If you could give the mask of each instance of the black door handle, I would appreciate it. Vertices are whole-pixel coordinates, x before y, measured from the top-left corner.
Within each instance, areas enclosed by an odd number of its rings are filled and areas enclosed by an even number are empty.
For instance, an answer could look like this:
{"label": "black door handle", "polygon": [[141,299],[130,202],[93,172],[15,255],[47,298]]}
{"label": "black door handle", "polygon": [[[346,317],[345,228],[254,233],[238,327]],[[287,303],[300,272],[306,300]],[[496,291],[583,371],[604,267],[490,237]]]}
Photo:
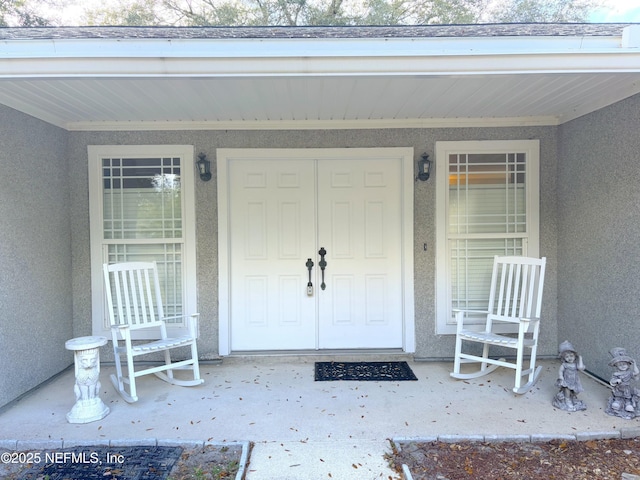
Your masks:
{"label": "black door handle", "polygon": [[319,262],[319,265],[321,269],[321,274],[322,278],[321,289],[324,290],[326,289],[326,285],[324,279],[325,267],[326,269],[327,263],[325,259],[325,256],[327,252],[324,247],[321,247],[321,248],[318,253],[319,254],[321,258]]}
{"label": "black door handle", "polygon": [[314,265],[314,263],[310,257],[305,264],[308,270],[309,280],[308,279],[307,290],[307,295],[312,296],[313,294],[313,285],[311,281],[312,269]]}

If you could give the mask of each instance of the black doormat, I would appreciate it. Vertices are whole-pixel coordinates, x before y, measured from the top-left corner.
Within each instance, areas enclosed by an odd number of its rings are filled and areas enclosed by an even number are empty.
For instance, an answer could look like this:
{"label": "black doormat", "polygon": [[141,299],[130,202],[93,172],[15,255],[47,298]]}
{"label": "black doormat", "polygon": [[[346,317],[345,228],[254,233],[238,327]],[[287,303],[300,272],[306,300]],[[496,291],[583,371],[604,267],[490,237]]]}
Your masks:
{"label": "black doormat", "polygon": [[165,480],[184,449],[179,447],[138,446],[136,447],[77,447],[51,451],[31,452],[33,464],[30,468],[21,472],[18,480],[70,480],[112,479],[127,480]]}
{"label": "black doormat", "polygon": [[405,360],[398,362],[315,362],[315,381],[334,381],[338,380],[359,381],[392,381],[417,380],[417,378]]}

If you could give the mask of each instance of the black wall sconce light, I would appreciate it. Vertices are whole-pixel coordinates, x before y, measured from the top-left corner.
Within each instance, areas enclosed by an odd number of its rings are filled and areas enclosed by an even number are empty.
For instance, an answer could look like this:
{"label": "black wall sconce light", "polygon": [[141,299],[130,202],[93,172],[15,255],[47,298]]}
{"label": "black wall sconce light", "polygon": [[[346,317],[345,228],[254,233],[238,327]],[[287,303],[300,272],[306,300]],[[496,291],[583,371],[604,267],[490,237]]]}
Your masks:
{"label": "black wall sconce light", "polygon": [[429,154],[423,153],[420,160],[418,162],[418,174],[417,178],[421,181],[427,181],[430,177],[432,165],[432,161],[429,158]]}
{"label": "black wall sconce light", "polygon": [[210,170],[210,161],[206,157],[205,153],[200,153],[198,156],[199,160],[196,163],[200,177],[202,181],[209,181],[212,176]]}

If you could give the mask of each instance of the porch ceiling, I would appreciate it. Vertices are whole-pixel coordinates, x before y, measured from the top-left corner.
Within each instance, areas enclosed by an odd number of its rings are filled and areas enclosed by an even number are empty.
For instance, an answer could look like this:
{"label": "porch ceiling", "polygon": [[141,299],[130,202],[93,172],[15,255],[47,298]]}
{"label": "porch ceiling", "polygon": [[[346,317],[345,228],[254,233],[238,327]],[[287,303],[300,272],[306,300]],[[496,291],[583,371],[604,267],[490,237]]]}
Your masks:
{"label": "porch ceiling", "polygon": [[68,129],[129,128],[146,124],[146,128],[196,128],[214,124],[231,128],[265,128],[267,123],[275,123],[286,129],[301,121],[311,128],[329,123],[358,125],[367,123],[382,126],[416,126],[425,125],[464,126],[475,123],[558,124],[640,92],[640,76],[636,74],[533,74],[529,75],[481,75],[470,77],[337,77],[203,78],[97,78],[4,80],[0,81],[0,102],[48,122]]}
{"label": "porch ceiling", "polygon": [[479,125],[553,125],[563,123],[640,92],[640,49],[618,37],[579,39],[579,47],[574,37],[558,39],[513,37],[467,38],[355,39],[252,39],[211,39],[170,44],[166,38],[142,41],[137,39],[95,41],[77,40],[72,44],[60,40],[4,41],[4,52],[0,46],[0,103],[69,130],[175,129],[350,128],[470,126]]}

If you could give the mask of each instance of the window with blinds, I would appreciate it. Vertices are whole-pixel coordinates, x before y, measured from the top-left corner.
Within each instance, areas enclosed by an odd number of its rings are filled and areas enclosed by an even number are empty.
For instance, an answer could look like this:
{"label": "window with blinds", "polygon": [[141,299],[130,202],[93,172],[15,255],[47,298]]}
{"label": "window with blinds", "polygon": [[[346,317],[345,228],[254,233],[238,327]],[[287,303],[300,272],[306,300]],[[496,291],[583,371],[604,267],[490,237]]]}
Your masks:
{"label": "window with blinds", "polygon": [[538,167],[537,141],[510,142],[438,142],[436,155],[438,160],[436,176],[439,211],[437,218],[438,240],[438,333],[453,333],[453,309],[483,310],[487,307],[492,264],[494,255],[537,255]]}
{"label": "window with blinds", "polygon": [[[157,261],[162,296],[166,316],[182,316],[182,220],[180,175],[181,159],[177,157],[169,158],[102,158],[103,192],[103,234],[106,245],[108,264],[131,261]],[[137,243],[130,243],[134,238]]]}
{"label": "window with blinds", "polygon": [[[185,181],[192,166],[193,151],[190,147],[177,150],[171,147],[124,147],[111,147],[93,148],[95,157],[91,161],[95,162],[91,183],[90,194],[94,204],[92,210],[92,262],[93,276],[100,275],[102,263],[114,263],[130,261],[157,261],[165,316],[181,316],[196,310],[186,310],[189,295],[186,285],[195,281],[187,279],[194,269],[186,260],[185,252],[193,249],[193,235],[188,234],[195,226],[188,225],[190,210],[184,194],[192,198],[192,180]],[[108,330],[108,322],[102,310],[103,330]],[[174,320],[175,326],[180,328],[183,320]]]}

